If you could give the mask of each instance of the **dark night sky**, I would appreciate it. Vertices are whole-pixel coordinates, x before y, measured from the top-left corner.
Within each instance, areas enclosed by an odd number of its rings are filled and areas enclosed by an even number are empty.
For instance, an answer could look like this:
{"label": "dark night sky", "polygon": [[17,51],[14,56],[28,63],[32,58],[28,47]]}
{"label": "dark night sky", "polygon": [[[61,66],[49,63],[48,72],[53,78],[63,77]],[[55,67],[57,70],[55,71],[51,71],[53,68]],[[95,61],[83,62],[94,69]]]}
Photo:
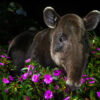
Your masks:
{"label": "dark night sky", "polygon": [[[57,12],[61,15],[63,15],[67,13],[75,13],[81,16],[85,16],[88,12],[95,9],[100,10],[100,5],[98,6],[96,5],[100,3],[96,2],[96,0],[91,0],[90,4],[88,0],[79,0],[81,1],[77,0],[2,0],[5,1],[9,2],[12,1],[16,1],[21,4],[26,11],[27,11],[28,15],[29,16],[37,19],[40,20],[42,17],[42,13],[43,9],[47,6],[51,6],[54,7]],[[41,18],[39,19],[37,18]]]}
{"label": "dark night sky", "polygon": [[88,1],[90,0],[79,0],[81,1],[77,0],[0,0],[1,3],[3,1],[8,2],[15,1],[21,4],[23,7],[27,12],[29,17],[33,18],[39,21],[40,22],[42,22],[43,21],[42,14],[43,9],[47,6],[51,6],[55,8],[55,9],[61,16],[67,13],[75,13],[83,17],[84,16],[90,11],[95,9],[100,10],[100,5],[96,5],[99,4],[100,4],[99,2],[96,1],[98,0],[91,0],[91,2]]}
{"label": "dark night sky", "polygon": [[[83,17],[89,12],[93,10],[100,10],[100,5],[97,4],[100,4],[99,2],[96,1],[98,0],[91,0],[91,2],[88,1],[90,0],[79,0],[81,1],[77,0],[25,0],[27,1],[23,0],[17,0],[18,2],[22,4],[24,8],[27,12],[29,17],[33,18],[40,22],[40,25],[42,22],[44,26],[42,15],[42,13],[43,9],[47,6],[51,6],[55,8],[55,9],[61,16],[67,13],[75,13],[81,16],[82,17]],[[95,31],[96,31],[97,34],[99,30],[100,33],[100,24],[99,24]]]}
{"label": "dark night sky", "polygon": [[96,3],[92,0],[91,1],[91,3],[90,4],[83,0],[76,2],[76,0],[63,0],[65,1],[61,0],[27,0],[29,1],[25,0],[27,1],[23,0],[16,0],[23,5],[24,9],[26,9],[30,15],[35,15],[35,14],[39,15],[42,14],[43,9],[47,6],[51,6],[55,8],[58,13],[60,13],[60,15],[67,14],[65,13],[71,12],[76,13],[80,15],[84,15],[90,11],[96,9],[100,10],[100,4],[98,7],[97,4],[98,4],[96,1]]}
{"label": "dark night sky", "polygon": [[[82,17],[84,17],[89,11],[96,10],[100,10],[100,5],[97,4],[100,4],[99,1],[97,2],[97,0],[91,0],[91,2],[88,1],[90,0],[79,0],[81,1],[77,0],[0,0],[0,2],[3,1],[8,2],[15,1],[19,3],[23,6],[24,10],[26,10],[29,18],[32,18],[38,21],[40,24],[45,25],[43,21],[43,16],[42,18],[43,14],[42,16],[43,9],[47,6],[51,6],[55,8],[55,9],[61,16],[67,13],[75,13],[81,16]],[[96,31],[100,31],[100,23],[96,29]]]}
{"label": "dark night sky", "polygon": [[[100,5],[97,5],[100,3],[95,0],[91,0],[90,4],[89,1],[90,0],[79,0],[81,1],[77,0],[25,0],[27,1],[23,0],[17,0],[17,2],[19,2],[27,12],[29,17],[33,18],[40,22],[40,25],[42,22],[44,26],[42,15],[42,13],[43,9],[47,6],[51,6],[55,8],[55,9],[61,16],[67,13],[75,13],[81,16],[82,17],[84,17],[89,11],[96,10],[100,10]],[[100,31],[100,23],[96,29],[96,31]]]}

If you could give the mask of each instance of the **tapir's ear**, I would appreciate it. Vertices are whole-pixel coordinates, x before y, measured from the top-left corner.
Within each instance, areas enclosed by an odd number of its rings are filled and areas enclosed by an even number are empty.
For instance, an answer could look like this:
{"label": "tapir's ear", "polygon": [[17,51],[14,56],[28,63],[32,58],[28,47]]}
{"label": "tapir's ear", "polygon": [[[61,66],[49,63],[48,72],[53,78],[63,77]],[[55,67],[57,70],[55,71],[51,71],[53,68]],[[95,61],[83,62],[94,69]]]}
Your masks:
{"label": "tapir's ear", "polygon": [[57,24],[59,19],[60,19],[60,17],[52,7],[46,7],[43,12],[44,21],[46,25],[50,28],[55,28]]}
{"label": "tapir's ear", "polygon": [[96,28],[100,20],[100,11],[96,10],[94,10],[90,12],[85,16],[87,17],[84,17],[84,21],[85,27],[87,31],[90,31]]}

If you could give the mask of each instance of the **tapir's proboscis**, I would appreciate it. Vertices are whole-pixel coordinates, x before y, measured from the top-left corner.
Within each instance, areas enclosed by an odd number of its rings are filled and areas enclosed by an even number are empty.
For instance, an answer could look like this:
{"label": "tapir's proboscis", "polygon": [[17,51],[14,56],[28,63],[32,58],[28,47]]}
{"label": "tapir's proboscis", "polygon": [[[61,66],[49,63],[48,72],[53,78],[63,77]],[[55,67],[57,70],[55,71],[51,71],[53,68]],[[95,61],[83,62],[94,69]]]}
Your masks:
{"label": "tapir's proboscis", "polygon": [[18,72],[23,68],[25,63],[24,63],[26,59],[31,58],[32,58],[32,60],[44,66],[48,66],[52,67],[57,66],[63,68],[67,74],[67,79],[66,84],[72,89],[70,90],[75,90],[79,88],[81,86],[80,81],[81,81],[81,77],[87,65],[89,53],[89,46],[88,35],[88,31],[94,30],[97,26],[100,20],[100,11],[96,10],[94,10],[88,13],[85,17],[81,18],[81,17],[75,14],[71,13],[65,15],[61,17],[56,12],[53,7],[46,7],[43,12],[43,16],[45,24],[49,27],[39,32],[34,36],[34,33],[32,32],[26,31],[28,32],[24,32],[14,38],[10,44],[8,49],[8,53],[10,57],[11,57],[14,64],[17,68],[17,72]]}

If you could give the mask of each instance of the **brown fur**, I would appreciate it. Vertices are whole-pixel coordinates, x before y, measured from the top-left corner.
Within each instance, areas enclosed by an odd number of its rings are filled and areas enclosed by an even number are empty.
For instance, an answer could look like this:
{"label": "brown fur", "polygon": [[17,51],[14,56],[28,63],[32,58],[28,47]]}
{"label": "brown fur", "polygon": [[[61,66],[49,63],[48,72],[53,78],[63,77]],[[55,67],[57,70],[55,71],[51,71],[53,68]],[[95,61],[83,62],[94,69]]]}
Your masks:
{"label": "brown fur", "polygon": [[[9,53],[13,60],[13,62],[17,67],[18,70],[22,68],[24,65],[24,60],[30,57],[31,58],[38,63],[39,63],[44,66],[48,66],[53,67],[58,66],[64,68],[67,74],[68,79],[67,80],[66,84],[68,84],[73,89],[77,89],[75,88],[80,87],[80,82],[81,76],[86,66],[88,61],[89,45],[87,33],[87,31],[92,30],[96,27],[100,19],[100,12],[96,10],[90,12],[84,19],[75,14],[67,14],[61,17],[60,17],[52,7],[48,7],[44,9],[43,13],[44,21],[49,28],[43,30],[36,34],[34,38],[33,32],[32,34],[31,32],[28,36],[29,32],[23,33],[23,34],[18,36],[14,39],[9,47]],[[92,23],[91,21],[92,19]]]}
{"label": "brown fur", "polygon": [[[53,35],[53,38],[51,46],[51,52],[53,52],[52,57],[52,58],[55,62],[55,58],[54,57],[56,54],[60,56],[56,57],[59,58],[59,62],[61,62],[57,65],[60,66],[64,67],[68,74],[68,79],[74,80],[73,81],[74,83],[77,82],[79,83],[81,75],[83,71],[84,64],[85,62],[83,61],[88,60],[86,56],[83,55],[88,55],[88,49],[89,51],[88,42],[88,38],[85,32],[86,32],[84,24],[82,19],[78,16],[74,14],[69,14],[64,16],[63,16],[59,22],[58,25],[59,27],[55,30],[53,31],[55,31]],[[62,33],[66,35],[67,36],[67,40],[65,41],[64,46],[62,50],[63,51],[57,52],[56,53],[53,46],[55,45],[55,41],[57,37],[60,33]],[[86,51],[85,49],[86,45],[88,47]],[[84,37],[83,39],[84,35],[86,35],[85,39]],[[83,43],[86,42],[85,44]]]}

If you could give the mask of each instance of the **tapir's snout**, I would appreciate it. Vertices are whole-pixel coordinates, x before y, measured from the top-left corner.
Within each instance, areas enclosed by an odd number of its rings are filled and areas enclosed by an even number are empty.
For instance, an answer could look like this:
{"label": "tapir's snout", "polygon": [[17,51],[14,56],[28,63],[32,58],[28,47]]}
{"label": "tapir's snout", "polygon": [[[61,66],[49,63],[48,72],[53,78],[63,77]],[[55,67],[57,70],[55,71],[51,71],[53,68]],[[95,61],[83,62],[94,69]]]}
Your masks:
{"label": "tapir's snout", "polygon": [[80,83],[74,83],[70,80],[67,80],[66,82],[66,86],[67,84],[72,91],[79,89],[81,85]]}

